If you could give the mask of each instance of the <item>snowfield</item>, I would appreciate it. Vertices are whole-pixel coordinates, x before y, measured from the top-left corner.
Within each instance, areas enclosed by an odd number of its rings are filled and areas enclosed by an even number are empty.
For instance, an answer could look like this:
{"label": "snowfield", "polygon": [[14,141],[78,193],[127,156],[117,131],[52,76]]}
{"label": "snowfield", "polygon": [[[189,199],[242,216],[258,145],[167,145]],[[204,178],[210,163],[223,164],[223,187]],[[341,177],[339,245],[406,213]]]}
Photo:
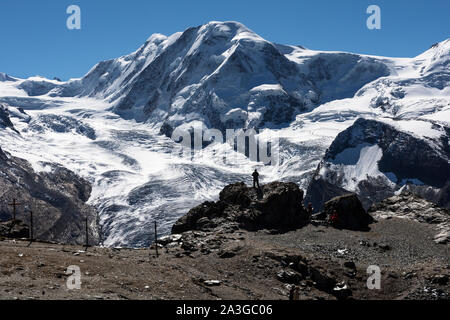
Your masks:
{"label": "snowfield", "polygon": [[[251,173],[256,166],[262,174],[262,183],[275,180],[294,181],[306,190],[317,168],[336,136],[351,126],[360,117],[382,121],[431,143],[449,134],[436,123],[448,128],[450,117],[450,39],[442,42],[415,58],[388,58],[340,52],[326,52],[269,43],[238,22],[213,22],[170,36],[154,34],[134,53],[114,60],[99,62],[84,78],[61,82],[38,77],[19,79],[0,73],[0,104],[7,109],[16,132],[10,128],[0,129],[0,146],[13,155],[30,161],[36,171],[49,170],[42,162],[56,162],[81,175],[92,183],[93,191],[90,201],[98,210],[103,246],[147,246],[152,239],[152,222],[157,219],[163,235],[169,233],[173,223],[192,207],[208,200],[216,200],[223,186],[238,181],[251,182]],[[179,157],[179,145],[168,137],[177,127],[192,128],[193,124],[210,129],[259,129],[261,138],[277,137],[280,142],[279,153],[280,161],[277,166],[263,166],[234,151],[228,143],[213,143],[191,157]],[[362,145],[343,151],[335,160],[345,174],[344,189],[356,192],[359,183],[369,176],[386,178],[387,183],[397,183],[395,174],[380,172],[378,164],[383,152],[377,145]],[[411,176],[411,182],[423,183]],[[224,157],[233,161],[223,161]]]}

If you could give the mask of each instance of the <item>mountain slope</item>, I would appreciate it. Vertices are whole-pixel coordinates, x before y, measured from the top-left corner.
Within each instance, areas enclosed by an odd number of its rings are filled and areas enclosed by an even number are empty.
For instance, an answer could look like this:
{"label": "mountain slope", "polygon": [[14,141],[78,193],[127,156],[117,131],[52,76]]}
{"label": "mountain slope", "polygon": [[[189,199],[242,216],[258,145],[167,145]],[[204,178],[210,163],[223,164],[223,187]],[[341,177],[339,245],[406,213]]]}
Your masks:
{"label": "mountain slope", "polygon": [[[443,134],[444,129],[434,130],[434,125],[447,129],[450,116],[450,94],[448,62],[450,55],[450,40],[442,41],[416,58],[388,58],[341,52],[315,51],[300,47],[270,43],[238,22],[212,22],[168,36],[154,34],[135,53],[97,64],[85,77],[64,82],[36,77],[20,79],[0,73],[0,103],[4,106],[2,119],[9,119],[15,131],[7,121],[0,131],[0,142],[3,148],[14,156],[28,160],[36,172],[44,171],[43,162],[55,163],[67,168],[89,181],[94,189],[88,202],[98,208],[103,245],[112,246],[147,246],[152,238],[152,222],[158,220],[162,234],[169,233],[173,223],[189,209],[205,201],[217,200],[217,194],[225,185],[241,181],[250,183],[252,170],[259,166],[262,182],[278,180],[297,183],[301,188],[306,189],[330,146],[339,134],[353,125],[358,118],[382,120],[401,136],[419,131]],[[180,157],[178,144],[168,138],[177,127],[188,129],[194,127],[224,129],[259,129],[259,139],[279,139],[279,160],[276,166],[262,166],[241,154],[235,154],[233,146],[227,143],[210,144],[189,157]],[[444,201],[449,189],[434,182],[439,176],[421,177],[430,187],[423,190],[433,202]],[[447,157],[443,142],[433,142],[420,133],[418,138],[441,160]],[[331,184],[323,187],[331,194],[335,188],[347,187]],[[397,142],[400,151],[408,140]],[[373,164],[370,152],[367,161]],[[402,178],[413,178],[398,174]]]}
{"label": "mountain slope", "polygon": [[0,168],[1,172],[0,181],[1,191],[0,200],[0,219],[3,221],[12,219],[12,209],[9,205],[15,198],[20,205],[17,209],[16,218],[30,224],[30,211],[33,212],[34,235],[37,239],[62,243],[79,244],[86,244],[85,231],[85,219],[88,218],[89,240],[90,245],[97,245],[99,238],[97,224],[97,214],[95,209],[85,203],[90,198],[91,188],[89,183],[63,167],[49,163],[41,164],[46,167],[46,171],[37,173],[32,169],[29,163],[25,160],[13,157],[3,152],[0,147]]}
{"label": "mountain slope", "polygon": [[[415,121],[415,133],[407,132],[407,128],[402,130],[402,125],[407,127],[411,126],[411,121],[394,121],[387,118],[383,121],[369,120],[360,118],[351,127],[339,134],[328,150],[309,187],[308,198],[318,208],[326,201],[337,195],[352,191],[359,195],[366,207],[374,203],[385,199],[406,189],[421,194],[426,198],[434,200],[441,189],[445,187],[450,179],[450,152],[449,141],[450,127],[427,121]],[[334,190],[329,194],[323,193],[322,188],[325,184]]]}

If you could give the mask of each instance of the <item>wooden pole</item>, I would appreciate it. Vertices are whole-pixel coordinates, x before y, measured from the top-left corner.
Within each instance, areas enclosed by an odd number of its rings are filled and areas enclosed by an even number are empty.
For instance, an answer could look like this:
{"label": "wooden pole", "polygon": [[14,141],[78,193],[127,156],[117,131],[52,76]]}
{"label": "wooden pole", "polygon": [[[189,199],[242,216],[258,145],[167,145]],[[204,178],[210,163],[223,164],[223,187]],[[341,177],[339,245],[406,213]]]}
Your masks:
{"label": "wooden pole", "polygon": [[30,241],[33,241],[34,240],[33,229],[33,211],[30,211]]}
{"label": "wooden pole", "polygon": [[16,199],[13,199],[13,205],[12,203],[13,207],[13,220],[16,221],[16,205],[17,207]]}
{"label": "wooden pole", "polygon": [[156,252],[156,256],[159,257],[158,250],[158,242],[157,227],[157,223],[155,220],[154,224],[155,234],[155,244]]}
{"label": "wooden pole", "polygon": [[88,248],[89,244],[88,228],[88,218],[87,216],[85,222],[86,220],[86,248]]}
{"label": "wooden pole", "polygon": [[19,204],[20,206],[20,203],[17,203],[16,199],[13,199],[13,202],[10,204],[8,205],[13,206],[13,221],[16,221],[16,208]]}

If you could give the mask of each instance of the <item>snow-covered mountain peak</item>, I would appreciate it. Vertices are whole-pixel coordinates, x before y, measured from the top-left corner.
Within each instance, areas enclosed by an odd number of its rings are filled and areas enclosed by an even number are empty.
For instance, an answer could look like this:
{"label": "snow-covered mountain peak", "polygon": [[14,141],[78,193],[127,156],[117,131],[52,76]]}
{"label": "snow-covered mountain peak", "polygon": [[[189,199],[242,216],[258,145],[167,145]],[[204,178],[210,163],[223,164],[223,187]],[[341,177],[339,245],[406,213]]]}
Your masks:
{"label": "snow-covered mountain peak", "polygon": [[244,33],[251,35],[253,34],[255,37],[259,37],[252,31],[240,22],[232,21],[211,21],[199,27],[199,33],[206,34],[210,34],[214,36],[225,36],[233,38],[233,37],[238,35]]}
{"label": "snow-covered mountain peak", "polygon": [[11,77],[7,74],[2,72],[0,72],[0,80],[1,82],[10,81],[15,81],[17,80]]}
{"label": "snow-covered mountain peak", "polygon": [[231,40],[232,42],[236,42],[240,40],[245,40],[257,42],[260,41],[267,42],[267,41],[251,30],[241,23],[233,21],[221,22],[214,21],[209,23],[202,26],[200,30],[204,32],[206,31],[213,36],[216,37],[224,36]]}
{"label": "snow-covered mountain peak", "polygon": [[164,41],[167,40],[168,37],[167,36],[160,33],[154,33],[147,39],[146,44],[149,43],[155,43],[159,42],[159,43]]}
{"label": "snow-covered mountain peak", "polygon": [[[371,194],[380,183],[380,176],[394,191],[408,183],[428,183],[430,190],[424,189],[432,200],[438,198],[450,152],[448,146],[450,107],[449,40],[441,42],[418,57],[393,58],[332,51],[316,51],[299,47],[271,43],[238,22],[212,22],[170,35],[154,34],[134,52],[115,59],[99,62],[84,77],[64,82],[37,77],[18,80],[0,72],[0,104],[4,105],[3,120],[5,129],[0,131],[1,148],[16,156],[29,160],[37,171],[42,171],[42,162],[59,163],[93,182],[93,195],[90,201],[99,211],[105,245],[147,246],[149,225],[156,219],[162,224],[163,234],[189,208],[206,200],[212,200],[226,184],[247,180],[257,164],[241,154],[236,155],[237,163],[223,163],[223,158],[234,150],[226,143],[208,147],[192,160],[174,158],[171,153],[179,147],[170,137],[176,127],[189,129],[195,126],[223,130],[259,129],[261,139],[273,135],[279,137],[279,166],[260,167],[263,182],[278,180],[295,182],[306,189],[321,161],[337,136],[350,127],[349,134],[366,132],[357,144],[340,138],[333,146],[343,146],[342,154],[355,161],[346,166],[330,162],[330,179],[322,180],[361,194]],[[419,176],[423,150],[435,156],[434,180],[427,174]],[[416,146],[417,161],[411,161],[409,172],[403,172],[401,161],[412,145]],[[392,155],[401,165],[397,168],[385,168],[377,164]],[[327,185],[317,185],[320,195]],[[359,118],[378,120],[355,122]],[[393,140],[396,148],[388,148]]]}
{"label": "snow-covered mountain peak", "polygon": [[422,67],[420,71],[422,75],[441,71],[446,72],[450,72],[450,38],[435,44],[428,50],[421,54],[415,58],[416,63],[421,63]]}

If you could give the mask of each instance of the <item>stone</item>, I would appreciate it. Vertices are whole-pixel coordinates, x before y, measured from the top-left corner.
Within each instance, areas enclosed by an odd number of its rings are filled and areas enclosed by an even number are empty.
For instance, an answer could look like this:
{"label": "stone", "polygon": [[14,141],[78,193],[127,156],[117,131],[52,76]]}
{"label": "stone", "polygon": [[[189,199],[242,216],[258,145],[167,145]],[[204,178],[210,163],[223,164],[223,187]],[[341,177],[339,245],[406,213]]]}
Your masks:
{"label": "stone", "polygon": [[217,280],[206,280],[208,281],[204,281],[204,284],[208,286],[219,286],[221,285],[221,281]]}
{"label": "stone", "polygon": [[164,246],[181,241],[182,235],[176,234],[172,234],[174,235],[170,235],[162,237],[158,239],[158,244],[160,244]]}
{"label": "stone", "polygon": [[223,250],[218,253],[218,254],[220,258],[225,259],[231,258],[235,256],[236,256],[236,252],[229,250]]}
{"label": "stone", "polygon": [[302,204],[304,192],[294,183],[274,182],[263,186],[259,189],[249,188],[243,183],[238,183],[226,186],[220,194],[220,200],[217,202],[206,202],[192,209],[175,223],[172,229],[173,234],[194,230],[205,230],[219,226],[233,226],[233,231],[238,227],[251,231],[257,231],[265,229],[275,230],[275,232],[294,230],[303,226],[308,222],[308,215]]}
{"label": "stone", "polygon": [[297,284],[301,281],[303,277],[298,273],[290,270],[282,270],[277,273],[277,279],[282,282],[285,283],[293,284]]}
{"label": "stone", "polygon": [[435,275],[431,280],[433,284],[443,285],[447,285],[449,281],[449,276],[447,275]]}
{"label": "stone", "polygon": [[333,277],[320,267],[313,267],[309,266],[309,272],[311,280],[315,282],[315,286],[319,289],[328,292],[332,293],[334,288],[335,288],[337,282]]}
{"label": "stone", "polygon": [[332,215],[335,210],[338,214],[338,219],[335,227],[342,229],[345,229],[359,231],[367,231],[369,224],[373,223],[374,219],[365,211],[361,203],[356,194],[349,194],[343,196],[337,197],[325,203],[325,207],[324,211],[328,217]]}
{"label": "stone", "polygon": [[346,299],[352,295],[352,292],[348,285],[344,282],[341,282],[340,284],[339,282],[333,290],[333,294],[338,300],[342,300]]}
{"label": "stone", "polygon": [[356,270],[356,266],[354,262],[352,261],[346,261],[348,262],[344,262],[344,267],[345,267],[352,270]]}

